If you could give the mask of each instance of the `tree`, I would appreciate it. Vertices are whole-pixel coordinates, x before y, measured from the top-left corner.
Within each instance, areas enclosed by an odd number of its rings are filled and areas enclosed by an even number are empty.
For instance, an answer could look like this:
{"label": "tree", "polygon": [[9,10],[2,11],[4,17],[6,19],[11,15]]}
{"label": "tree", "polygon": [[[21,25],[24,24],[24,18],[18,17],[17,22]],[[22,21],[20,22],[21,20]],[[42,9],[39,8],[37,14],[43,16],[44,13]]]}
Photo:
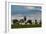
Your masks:
{"label": "tree", "polygon": [[24,20],[22,19],[18,22],[24,22]]}
{"label": "tree", "polygon": [[41,19],[40,22],[39,24],[41,24]]}
{"label": "tree", "polygon": [[32,20],[29,20],[26,22],[32,24]]}
{"label": "tree", "polygon": [[26,21],[26,16],[24,16],[24,21]]}
{"label": "tree", "polygon": [[13,25],[14,24],[19,21],[16,19],[14,19],[13,21]]}
{"label": "tree", "polygon": [[37,24],[37,20],[35,20],[35,24]]}

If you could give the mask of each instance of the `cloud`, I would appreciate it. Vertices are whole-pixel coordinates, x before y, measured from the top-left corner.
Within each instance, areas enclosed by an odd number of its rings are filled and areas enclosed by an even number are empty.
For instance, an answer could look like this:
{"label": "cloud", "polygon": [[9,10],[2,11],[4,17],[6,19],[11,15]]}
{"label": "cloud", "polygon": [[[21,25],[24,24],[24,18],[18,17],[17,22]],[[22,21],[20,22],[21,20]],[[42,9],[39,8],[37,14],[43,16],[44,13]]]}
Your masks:
{"label": "cloud", "polygon": [[21,14],[18,14],[11,16],[12,21],[14,19],[19,19],[17,20],[23,19],[23,16]]}
{"label": "cloud", "polygon": [[25,7],[28,9],[34,9],[34,7]]}
{"label": "cloud", "polygon": [[27,6],[26,9],[35,10],[40,10],[42,9],[30,6]]}
{"label": "cloud", "polygon": [[24,16],[27,16],[27,21],[29,19],[34,21],[35,19],[39,21],[41,18],[41,14],[40,10],[41,12],[41,8],[36,6],[25,6],[27,7],[23,6],[12,6],[11,11],[11,15],[12,19],[11,17],[12,21],[14,19],[18,19],[19,20],[24,18]]}

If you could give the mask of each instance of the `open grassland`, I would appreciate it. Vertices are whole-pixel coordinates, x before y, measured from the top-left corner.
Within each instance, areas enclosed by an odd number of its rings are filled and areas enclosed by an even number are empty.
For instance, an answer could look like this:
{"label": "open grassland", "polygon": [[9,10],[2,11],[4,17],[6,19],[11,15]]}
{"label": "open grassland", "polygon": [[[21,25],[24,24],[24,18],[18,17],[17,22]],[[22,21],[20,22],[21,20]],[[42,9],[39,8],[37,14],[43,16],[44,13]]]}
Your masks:
{"label": "open grassland", "polygon": [[12,23],[11,28],[30,28],[37,27],[41,27],[41,24],[24,24],[24,25],[17,23],[14,24],[13,25]]}

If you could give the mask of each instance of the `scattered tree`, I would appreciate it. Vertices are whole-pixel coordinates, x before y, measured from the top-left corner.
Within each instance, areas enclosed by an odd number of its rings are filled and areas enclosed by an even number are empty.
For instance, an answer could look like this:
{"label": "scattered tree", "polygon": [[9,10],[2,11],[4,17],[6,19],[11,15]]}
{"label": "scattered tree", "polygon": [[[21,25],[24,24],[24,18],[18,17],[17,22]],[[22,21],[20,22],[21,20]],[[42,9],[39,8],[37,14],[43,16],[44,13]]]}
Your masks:
{"label": "scattered tree", "polygon": [[29,20],[26,22],[32,24],[32,20]]}
{"label": "scattered tree", "polygon": [[13,21],[13,25],[14,24],[19,21],[16,19],[14,19]]}
{"label": "scattered tree", "polygon": [[18,22],[24,22],[24,20],[22,19]]}
{"label": "scattered tree", "polygon": [[40,22],[39,24],[41,24],[41,19]]}
{"label": "scattered tree", "polygon": [[24,21],[26,21],[26,16],[24,16]]}
{"label": "scattered tree", "polygon": [[37,20],[35,20],[35,24],[37,24]]}

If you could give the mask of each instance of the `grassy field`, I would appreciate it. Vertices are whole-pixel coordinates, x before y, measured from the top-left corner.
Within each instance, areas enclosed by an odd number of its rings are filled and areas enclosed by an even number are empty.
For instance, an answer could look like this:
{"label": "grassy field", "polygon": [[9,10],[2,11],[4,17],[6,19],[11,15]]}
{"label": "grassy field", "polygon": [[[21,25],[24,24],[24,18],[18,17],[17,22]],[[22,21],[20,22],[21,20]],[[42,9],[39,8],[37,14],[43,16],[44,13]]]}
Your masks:
{"label": "grassy field", "polygon": [[18,23],[14,23],[16,24],[12,24],[11,27],[12,28],[28,28],[37,27],[41,27],[41,24],[34,24],[26,25],[28,24],[22,25]]}

